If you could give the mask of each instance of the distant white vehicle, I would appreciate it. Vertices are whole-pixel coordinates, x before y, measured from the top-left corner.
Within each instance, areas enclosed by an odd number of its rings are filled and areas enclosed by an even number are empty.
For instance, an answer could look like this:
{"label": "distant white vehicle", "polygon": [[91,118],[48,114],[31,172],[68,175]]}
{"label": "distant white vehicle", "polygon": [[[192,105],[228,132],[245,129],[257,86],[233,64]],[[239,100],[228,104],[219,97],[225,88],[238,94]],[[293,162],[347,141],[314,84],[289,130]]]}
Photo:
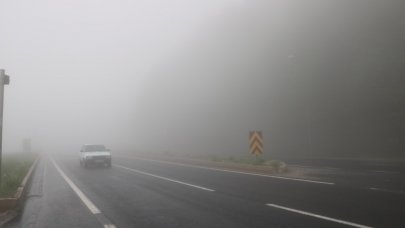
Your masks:
{"label": "distant white vehicle", "polygon": [[111,154],[110,150],[105,147],[104,145],[98,144],[86,144],[84,145],[83,145],[80,151],[80,165],[85,167],[89,167],[91,165],[101,165],[109,167],[111,167]]}

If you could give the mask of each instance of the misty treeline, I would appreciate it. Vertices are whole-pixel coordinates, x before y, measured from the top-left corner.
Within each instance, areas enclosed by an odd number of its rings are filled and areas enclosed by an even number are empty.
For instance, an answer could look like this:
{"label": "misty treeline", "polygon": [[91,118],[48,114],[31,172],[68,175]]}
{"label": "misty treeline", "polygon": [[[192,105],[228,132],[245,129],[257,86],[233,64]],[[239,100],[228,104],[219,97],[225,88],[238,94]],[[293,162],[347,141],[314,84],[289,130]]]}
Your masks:
{"label": "misty treeline", "polygon": [[377,157],[404,157],[405,151],[405,10],[405,4],[400,1],[324,1],[246,1],[243,6],[227,9],[224,15],[213,19],[204,27],[198,30],[192,40],[159,65],[151,73],[149,83],[142,92],[136,112],[139,141],[146,148],[150,146],[162,151],[211,154],[238,155],[249,153],[247,138],[249,130],[263,130],[265,139],[265,154],[270,157],[305,156],[354,157],[372,158]]}

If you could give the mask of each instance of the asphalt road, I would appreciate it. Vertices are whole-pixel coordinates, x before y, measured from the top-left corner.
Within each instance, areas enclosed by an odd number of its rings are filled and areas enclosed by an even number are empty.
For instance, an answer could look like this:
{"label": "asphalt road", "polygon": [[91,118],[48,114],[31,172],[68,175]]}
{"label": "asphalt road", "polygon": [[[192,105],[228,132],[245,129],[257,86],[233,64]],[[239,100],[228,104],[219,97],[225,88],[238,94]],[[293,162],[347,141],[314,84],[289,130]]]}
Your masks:
{"label": "asphalt road", "polygon": [[330,158],[284,158],[283,161],[285,161],[289,164],[294,164],[306,166],[344,169],[354,171],[358,170],[365,171],[392,173],[405,172],[405,162],[403,159],[399,160],[395,160],[393,159],[389,160],[367,159],[340,159],[334,158],[336,159]]}
{"label": "asphalt road", "polygon": [[[371,179],[358,177],[358,181],[352,180],[354,184],[346,183],[332,177],[325,177],[318,182],[275,178],[271,176],[255,175],[167,163],[116,156],[113,160],[113,168],[97,168],[85,169],[80,167],[77,158],[58,157],[53,159],[45,157],[40,161],[34,175],[23,214],[9,227],[164,227],[316,227],[405,227],[405,198],[404,189],[395,189],[391,192],[369,189]],[[392,184],[389,189],[402,187],[400,183]],[[384,189],[381,182],[379,188]]]}

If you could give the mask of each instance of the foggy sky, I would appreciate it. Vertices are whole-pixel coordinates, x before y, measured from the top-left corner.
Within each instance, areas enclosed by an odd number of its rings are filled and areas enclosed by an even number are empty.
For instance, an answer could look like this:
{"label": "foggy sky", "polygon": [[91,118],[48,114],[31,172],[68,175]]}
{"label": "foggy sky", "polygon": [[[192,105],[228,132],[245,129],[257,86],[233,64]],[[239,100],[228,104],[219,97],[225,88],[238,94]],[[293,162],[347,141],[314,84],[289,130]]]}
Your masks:
{"label": "foggy sky", "polygon": [[[162,0],[146,1],[9,1],[0,2],[0,68],[4,68],[11,77],[11,84],[6,88],[4,126],[5,150],[20,150],[22,138],[32,138],[33,147],[45,151],[77,151],[82,143],[104,143],[113,150],[161,151],[212,154],[247,154],[247,135],[250,130],[264,131],[266,153],[275,156],[288,154],[347,155],[381,149],[391,144],[390,153],[399,151],[401,139],[405,140],[403,128],[399,127],[401,109],[387,98],[400,90],[400,77],[404,72],[404,15],[401,1],[282,0],[254,1],[230,0],[190,1],[186,0],[166,1]],[[384,122],[390,114],[389,108],[397,110],[391,123]],[[373,118],[369,113],[377,113]]]}
{"label": "foggy sky", "polygon": [[132,131],[131,119],[135,114],[138,92],[148,78],[148,72],[158,60],[169,53],[187,39],[200,25],[222,13],[224,9],[241,2],[232,0],[192,1],[186,0],[164,1],[155,0],[133,1],[66,0],[56,1],[47,0],[33,1],[20,1],[11,0],[0,2],[0,68],[5,69],[7,74],[11,76],[11,83],[6,89],[4,119],[4,149],[8,151],[21,149],[22,138],[32,138],[34,148],[52,150],[58,149],[65,150],[77,149],[83,143],[106,143],[113,147],[133,141],[128,133]]}

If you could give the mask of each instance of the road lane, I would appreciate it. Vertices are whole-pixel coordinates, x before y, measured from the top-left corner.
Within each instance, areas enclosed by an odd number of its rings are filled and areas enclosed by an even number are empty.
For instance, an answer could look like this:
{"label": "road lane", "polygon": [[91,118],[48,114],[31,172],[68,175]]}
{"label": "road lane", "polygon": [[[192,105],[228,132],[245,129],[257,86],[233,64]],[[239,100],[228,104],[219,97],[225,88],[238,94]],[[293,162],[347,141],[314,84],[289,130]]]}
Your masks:
{"label": "road lane", "polygon": [[350,222],[341,220],[339,219],[329,217],[312,213],[299,210],[278,205],[272,204],[265,204],[268,206],[277,208],[305,215],[317,218],[334,222],[350,226],[358,228],[370,228],[372,227],[362,225],[360,224]]}
{"label": "road lane", "polygon": [[[268,206],[295,212],[297,213],[306,215],[325,220],[331,221],[333,222],[342,224],[361,228],[368,228],[371,226],[367,226],[338,219],[320,215],[315,214],[298,210],[280,206],[273,204],[265,204]],[[113,165],[116,167],[122,168],[123,169],[132,171],[150,176],[155,177],[166,180],[172,180],[168,178],[163,178],[159,176],[141,171],[125,167],[126,166],[117,165]],[[176,183],[184,184],[184,182],[174,181]],[[216,171],[225,171],[223,170],[213,169]],[[269,176],[259,175],[259,176],[263,177],[267,177]],[[240,172],[237,172],[236,173],[241,174]],[[215,191],[213,190],[208,190],[211,191]],[[200,168],[202,167],[198,167],[196,168]],[[202,187],[198,187],[196,188],[200,188]],[[235,173],[236,172],[232,172],[233,173]],[[241,173],[244,174],[246,173]],[[188,185],[190,184],[185,184]]]}
{"label": "road lane", "polygon": [[257,202],[227,194],[219,194],[192,188],[179,184],[174,184],[170,182],[138,173],[131,172],[114,167],[110,169],[78,169],[77,163],[66,160],[60,162],[66,171],[84,192],[93,192],[88,197],[119,227],[246,227],[295,227],[305,224],[312,227],[341,227],[327,222],[301,216],[293,215],[280,210],[272,210],[265,206],[263,202]]}
{"label": "road lane", "polygon": [[116,167],[131,171],[132,172],[134,172],[149,176],[150,176],[161,179],[169,181],[180,184],[192,187],[203,190],[207,191],[211,191],[211,192],[215,191],[215,190],[200,186],[193,184],[188,183],[181,181],[180,181],[170,178],[160,176],[149,173],[134,169],[119,165],[113,165]]}
{"label": "road lane", "polygon": [[[396,195],[383,193],[375,191],[367,191],[331,185],[323,185],[245,175],[235,173],[223,172],[142,161],[114,158],[114,164],[142,172],[134,172],[114,166],[110,169],[104,168],[96,168],[84,169],[79,166],[77,159],[61,157],[55,160],[61,169],[71,180],[78,187],[116,227],[346,227],[346,225],[273,207],[266,206],[266,204],[281,205],[287,208],[299,209],[311,213],[367,226],[386,227],[396,227],[400,224],[404,224],[403,207],[403,200]],[[77,221],[75,227],[97,227],[85,223],[90,221],[97,222],[92,219],[88,209],[84,207],[83,203],[79,202],[81,209],[86,211],[78,216],[86,220],[81,224]],[[55,218],[55,211],[47,211],[40,216],[47,219],[41,221],[49,227],[60,227]],[[153,176],[154,175],[215,190],[214,192],[199,189]],[[67,221],[75,221],[75,216],[68,212],[73,208],[66,205],[61,205],[67,212],[59,211],[59,216],[68,216]],[[55,182],[57,186],[69,187],[53,166],[52,176],[60,180]],[[70,188],[70,195],[66,200],[78,201],[78,198]],[[49,183],[50,175],[43,176]],[[52,186],[44,185],[46,189]],[[62,193],[59,197],[65,197]]]}
{"label": "road lane", "polygon": [[277,175],[273,175],[248,172],[209,167],[205,166],[188,164],[170,161],[152,159],[134,156],[122,155],[116,155],[115,158],[126,160],[136,159],[137,160],[148,161],[179,166],[212,170],[248,175],[259,176],[283,180],[299,181],[318,184],[322,184],[335,185],[335,184],[374,190],[375,189],[384,189],[385,192],[400,193],[405,192],[405,182],[401,181],[405,178],[405,175],[400,172],[378,172],[365,170],[361,171],[357,169],[351,170],[347,170],[335,168],[330,168],[320,167],[321,170],[326,170],[326,172],[321,172],[315,167],[293,165],[292,167],[297,167],[310,168],[318,171],[315,172],[311,172],[311,177],[316,179],[295,178],[281,174]]}
{"label": "road lane", "polygon": [[394,194],[387,194],[383,192],[370,191],[369,189],[362,189],[336,185],[322,185],[292,181],[265,178],[258,176],[250,176],[207,169],[201,169],[157,162],[133,159],[123,159],[115,158],[116,163],[122,165],[153,173],[158,175],[163,173],[169,177],[175,177],[184,181],[192,181],[201,185],[216,189],[217,194],[231,195],[238,198],[242,198],[259,203],[266,203],[270,202],[281,205],[286,205],[293,208],[299,208],[303,210],[361,224],[370,225],[381,227],[382,226],[404,224],[405,220],[404,208],[405,202],[404,198]]}
{"label": "road lane", "polygon": [[293,178],[289,177],[272,175],[268,174],[264,174],[249,172],[240,171],[225,169],[209,167],[198,165],[184,164],[176,162],[174,162],[159,160],[150,159],[135,157],[119,156],[115,156],[119,159],[134,159],[144,161],[148,161],[156,163],[168,164],[172,165],[179,166],[194,168],[210,170],[216,171],[233,173],[240,174],[264,177],[285,180],[304,182],[319,184],[333,185],[336,183],[324,181],[319,181],[306,179],[298,178]]}
{"label": "road lane", "polygon": [[84,227],[102,227],[91,212],[87,209],[77,196],[59,174],[55,167],[50,163],[48,159],[44,158],[39,161],[36,169],[33,174],[33,178],[27,196],[25,207],[19,220],[9,224],[9,227],[46,228],[60,227],[61,228]]}
{"label": "road lane", "polygon": [[57,163],[52,159],[51,160],[51,161],[56,168],[59,173],[72,189],[86,206],[95,216],[102,226],[106,228],[115,228],[115,225],[110,222],[108,218],[106,218],[93,202],[90,200],[88,198],[71,180],[61,169]]}

